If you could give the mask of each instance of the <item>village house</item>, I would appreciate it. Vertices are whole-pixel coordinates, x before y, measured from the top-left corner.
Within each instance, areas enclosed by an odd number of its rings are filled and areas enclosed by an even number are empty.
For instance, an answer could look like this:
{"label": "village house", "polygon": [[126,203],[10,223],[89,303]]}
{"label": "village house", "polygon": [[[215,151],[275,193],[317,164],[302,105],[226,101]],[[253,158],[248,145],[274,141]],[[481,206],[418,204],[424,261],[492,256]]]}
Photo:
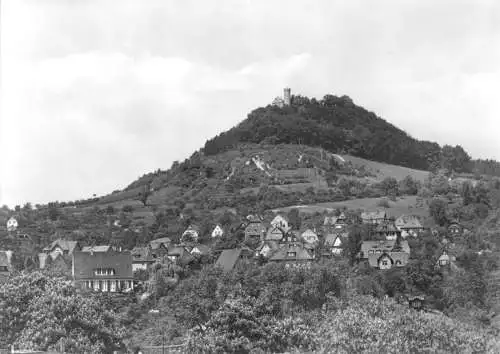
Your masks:
{"label": "village house", "polygon": [[12,232],[16,231],[18,227],[18,222],[14,217],[10,217],[6,223],[7,231]]}
{"label": "village house", "polygon": [[409,237],[407,236],[417,237],[424,229],[418,217],[411,215],[402,215],[395,220],[395,225],[401,232],[401,236],[404,238]]}
{"label": "village house", "polygon": [[289,224],[288,218],[282,215],[279,214],[274,217],[274,219],[270,222],[271,226],[280,228],[286,232],[287,231],[290,229]]}
{"label": "village house", "polygon": [[362,212],[361,217],[363,225],[364,224],[373,225],[377,225],[387,220],[388,216],[386,212],[384,211],[370,211],[368,212]]}
{"label": "village house", "polygon": [[156,258],[160,258],[166,255],[171,244],[171,239],[167,237],[163,237],[150,241],[149,245],[152,253],[152,257],[156,259]]}
{"label": "village house", "polygon": [[415,295],[413,296],[408,296],[408,304],[409,308],[419,311],[423,309],[424,305],[424,300],[425,300],[424,296],[420,295]]}
{"label": "village house", "polygon": [[285,237],[286,233],[286,231],[279,226],[276,226],[272,225],[268,230],[265,236],[264,240],[268,241],[272,241],[279,242]]}
{"label": "village house", "polygon": [[326,231],[339,231],[345,229],[348,225],[348,220],[344,212],[341,212],[339,216],[325,216],[324,222],[323,225]]}
{"label": "village house", "polygon": [[199,231],[198,227],[194,226],[195,225],[190,225],[183,233],[181,237],[181,242],[187,242],[189,243],[194,242],[194,243],[198,242],[199,236]]}
{"label": "village house", "polygon": [[319,242],[319,238],[316,232],[310,229],[308,229],[303,232],[302,231],[301,237],[306,243],[311,244],[316,244]]}
{"label": "village house", "polygon": [[60,255],[71,256],[73,252],[81,250],[80,244],[76,241],[71,241],[60,239],[54,241],[48,246],[43,249],[43,253],[38,253],[40,268],[43,269],[46,262],[47,256],[50,256],[53,261]]}
{"label": "village house", "polygon": [[407,241],[398,239],[394,240],[368,241],[362,242],[359,258],[363,260],[366,260],[371,267],[382,269],[389,269],[393,267],[402,267],[408,264],[410,253],[410,249]]}
{"label": "village house", "polygon": [[269,259],[270,262],[284,263],[288,266],[309,266],[314,259],[314,257],[302,244],[298,243],[292,243],[288,244],[283,244],[273,253]]}
{"label": "village house", "polygon": [[448,225],[447,231],[448,229],[448,234],[452,236],[461,236],[465,229],[458,221],[454,220]]}
{"label": "village house", "polygon": [[272,241],[267,241],[265,240],[261,242],[261,243],[256,249],[255,256],[257,257],[261,256],[265,258],[271,257],[269,256],[278,249],[278,245],[276,242]]}
{"label": "village house", "polygon": [[224,235],[224,231],[221,225],[217,224],[212,231],[211,236],[213,238],[218,238],[223,236]]}
{"label": "village house", "polygon": [[130,252],[83,252],[75,251],[72,257],[73,262],[72,273],[74,284],[80,290],[107,292],[126,292],[133,289],[133,267],[132,269],[133,258]]}
{"label": "village house", "polygon": [[167,258],[173,262],[179,262],[182,260],[189,260],[191,257],[189,249],[188,250],[185,246],[179,245],[177,246],[172,247],[168,250],[167,257]]}
{"label": "village house", "polygon": [[451,261],[450,256],[446,253],[448,252],[444,251],[443,252],[438,259],[437,264],[440,267],[449,266]]}
{"label": "village house", "polygon": [[322,256],[341,255],[341,253],[342,255],[344,243],[347,239],[340,234],[336,233],[330,233],[325,236],[325,240],[324,244],[325,248],[328,251]]}
{"label": "village house", "polygon": [[250,249],[246,247],[241,247],[243,248],[227,249],[222,251],[220,255],[215,264],[215,266],[222,267],[223,271],[228,272],[233,270],[241,260],[248,260],[253,257],[253,253]]}
{"label": "village house", "polygon": [[399,237],[402,236],[402,232],[395,226],[394,222],[390,220],[385,220],[387,221],[382,222],[375,227],[374,234],[379,238],[384,238],[387,240],[395,240]]}
{"label": "village house", "polygon": [[134,272],[140,269],[145,270],[149,269],[152,264],[154,264],[155,260],[153,257],[151,247],[134,247],[131,252],[132,258],[132,271]]}
{"label": "village house", "polygon": [[257,219],[252,219],[245,228],[244,232],[245,236],[245,241],[253,242],[254,241],[260,241],[264,240],[266,233],[267,230],[265,226],[261,220]]}

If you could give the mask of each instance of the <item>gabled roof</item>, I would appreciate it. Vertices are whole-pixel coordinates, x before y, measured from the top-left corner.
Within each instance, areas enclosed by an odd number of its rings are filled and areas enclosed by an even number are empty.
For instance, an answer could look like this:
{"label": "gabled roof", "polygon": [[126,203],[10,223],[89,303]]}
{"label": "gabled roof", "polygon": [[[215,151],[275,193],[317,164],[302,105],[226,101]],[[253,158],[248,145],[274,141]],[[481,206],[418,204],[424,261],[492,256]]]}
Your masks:
{"label": "gabled roof", "polygon": [[198,244],[193,247],[190,252],[191,254],[196,253],[203,255],[205,255],[209,253],[210,251],[210,247],[206,245],[202,244]]}
{"label": "gabled roof", "polygon": [[[283,245],[278,248],[274,254],[270,257],[269,261],[311,261],[315,258],[307,251],[307,249],[299,245]],[[295,256],[289,256],[290,253],[295,253]]]}
{"label": "gabled roof", "polygon": [[199,229],[196,225],[189,225],[189,227],[182,233],[185,234],[189,232],[192,232],[199,233],[200,230]]}
{"label": "gabled roof", "polygon": [[44,251],[52,251],[55,247],[59,247],[64,251],[68,251],[68,253],[72,253],[78,245],[78,241],[71,241],[60,239],[53,241],[50,245],[44,248]]}
{"label": "gabled roof", "polygon": [[405,252],[382,252],[384,253],[374,254],[370,254],[368,257],[368,261],[370,266],[373,267],[378,267],[378,263],[380,259],[384,257],[388,257],[391,261],[392,265],[399,261],[402,265],[406,265],[408,262],[409,258],[409,254]]}
{"label": "gabled roof", "polygon": [[215,265],[218,266],[222,267],[223,270],[227,272],[227,271],[231,271],[235,266],[237,262],[241,255],[242,251],[240,248],[236,248],[238,249],[233,249],[223,250],[218,259]]}
{"label": "gabled roof", "polygon": [[148,247],[134,247],[131,252],[133,258],[133,262],[139,262],[137,263],[144,262],[154,262],[154,260]]}
{"label": "gabled roof", "polygon": [[423,228],[423,227],[418,217],[411,215],[402,215],[395,220],[395,223],[396,227],[401,228],[406,228],[410,229],[415,228]]}
{"label": "gabled roof", "polygon": [[375,229],[376,232],[379,233],[390,233],[399,232],[399,230],[398,230],[393,222],[382,222],[382,223],[378,225]]}
{"label": "gabled roof", "polygon": [[87,246],[83,247],[81,251],[90,253],[91,252],[101,253],[105,253],[111,250],[112,249],[110,245],[100,245],[98,246]]}
{"label": "gabled roof", "polygon": [[273,240],[277,241],[282,240],[286,233],[284,230],[277,226],[271,226],[268,230],[265,237],[266,240]]}
{"label": "gabled roof", "polygon": [[[382,252],[380,253],[386,252],[390,252],[394,248],[396,244],[396,240],[382,240],[380,241],[363,241],[361,247],[361,251],[364,258],[368,258],[369,250],[374,250]],[[410,248],[408,242],[404,239],[401,243],[401,247],[404,252],[410,254]]]}
{"label": "gabled roof", "polygon": [[325,216],[324,222],[324,226],[335,225],[337,221],[337,217],[335,216]]}
{"label": "gabled roof", "polygon": [[438,258],[438,261],[445,261],[449,262],[450,261],[450,257],[446,252],[442,252],[444,253]]}
{"label": "gabled roof", "polygon": [[361,213],[361,218],[367,220],[379,219],[383,219],[387,217],[387,213],[384,211],[380,211],[376,210],[378,211],[366,211]]}

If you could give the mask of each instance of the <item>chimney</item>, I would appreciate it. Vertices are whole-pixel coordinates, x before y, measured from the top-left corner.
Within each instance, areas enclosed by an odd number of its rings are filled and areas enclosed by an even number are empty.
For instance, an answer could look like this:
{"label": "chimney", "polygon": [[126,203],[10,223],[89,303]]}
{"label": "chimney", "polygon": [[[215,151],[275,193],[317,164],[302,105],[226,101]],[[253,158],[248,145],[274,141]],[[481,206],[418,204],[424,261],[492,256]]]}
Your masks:
{"label": "chimney", "polygon": [[284,95],[283,100],[284,98],[284,104],[285,106],[289,106],[291,103],[291,89],[289,88],[284,88]]}

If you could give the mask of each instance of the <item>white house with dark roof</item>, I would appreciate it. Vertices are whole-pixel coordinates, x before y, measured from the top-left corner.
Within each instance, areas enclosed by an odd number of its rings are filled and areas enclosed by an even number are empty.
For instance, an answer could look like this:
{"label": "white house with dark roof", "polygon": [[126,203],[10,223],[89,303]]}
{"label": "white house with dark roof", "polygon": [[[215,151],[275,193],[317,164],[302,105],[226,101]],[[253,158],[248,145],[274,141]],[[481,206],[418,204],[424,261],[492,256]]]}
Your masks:
{"label": "white house with dark roof", "polygon": [[289,230],[290,229],[289,224],[288,218],[287,218],[284,216],[279,214],[274,217],[274,219],[270,222],[271,226],[278,227],[284,230],[285,232]]}
{"label": "white house with dark roof", "polygon": [[221,225],[217,224],[214,228],[211,234],[211,237],[214,238],[218,238],[223,236],[224,235],[224,231]]}
{"label": "white house with dark roof", "polygon": [[14,217],[10,217],[6,223],[7,231],[12,232],[17,230],[18,226],[18,222]]}

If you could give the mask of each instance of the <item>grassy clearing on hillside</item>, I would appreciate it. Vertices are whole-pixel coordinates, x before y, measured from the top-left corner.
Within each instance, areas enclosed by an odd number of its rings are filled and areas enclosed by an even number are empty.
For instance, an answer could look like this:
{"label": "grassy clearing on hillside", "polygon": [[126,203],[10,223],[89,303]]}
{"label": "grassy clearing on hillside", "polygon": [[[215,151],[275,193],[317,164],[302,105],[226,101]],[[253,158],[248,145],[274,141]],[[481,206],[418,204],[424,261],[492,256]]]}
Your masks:
{"label": "grassy clearing on hillside", "polygon": [[418,170],[400,166],[392,165],[387,164],[363,159],[358,157],[347,155],[341,155],[345,160],[352,163],[354,167],[359,166],[364,166],[368,170],[372,172],[377,175],[378,179],[383,179],[387,177],[393,177],[400,181],[409,175],[415,179],[422,182],[426,179],[429,173],[428,171]]}
{"label": "grassy clearing on hillside", "polygon": [[391,216],[399,216],[403,214],[408,214],[417,215],[423,217],[428,217],[428,212],[427,207],[417,208],[416,206],[417,196],[408,196],[406,197],[399,198],[394,202],[389,200],[389,208],[385,208],[378,206],[378,204],[381,198],[367,198],[348,200],[349,201],[320,203],[312,205],[296,206],[292,206],[273,210],[273,212],[287,212],[294,208],[298,208],[301,213],[313,213],[318,212],[331,211],[345,207],[349,209],[355,210],[359,209],[368,211],[369,210],[381,210],[385,209],[389,214]]}

